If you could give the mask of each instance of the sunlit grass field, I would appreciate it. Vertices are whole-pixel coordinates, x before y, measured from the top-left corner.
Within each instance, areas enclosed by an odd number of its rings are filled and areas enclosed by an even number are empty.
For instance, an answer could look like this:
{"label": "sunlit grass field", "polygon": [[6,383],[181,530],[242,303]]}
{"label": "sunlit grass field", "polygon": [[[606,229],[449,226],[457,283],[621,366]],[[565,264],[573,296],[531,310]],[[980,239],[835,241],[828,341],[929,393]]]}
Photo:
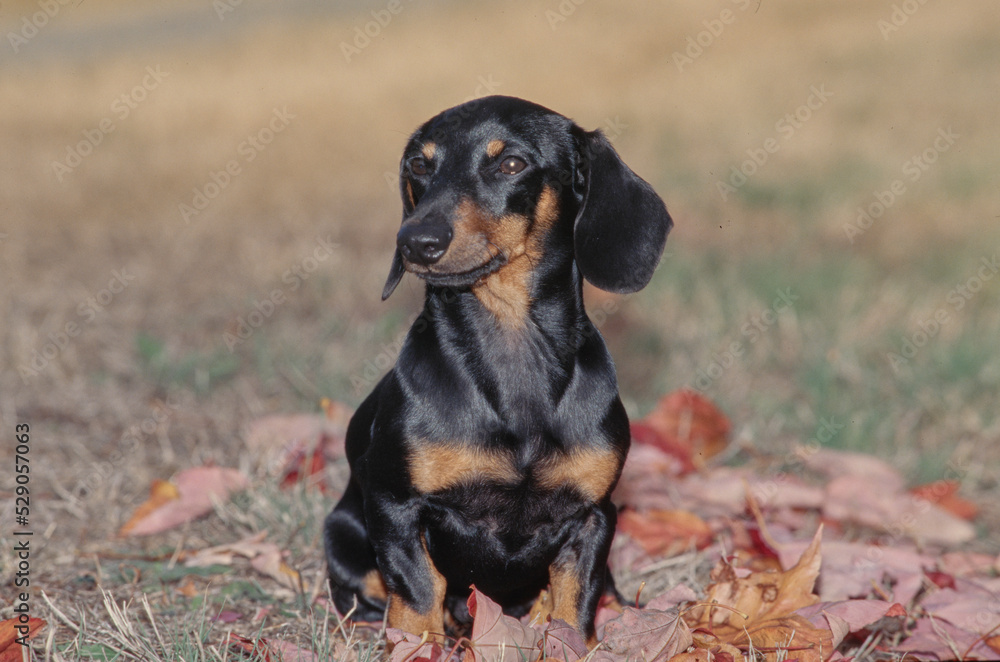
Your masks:
{"label": "sunlit grass field", "polygon": [[[763,453],[781,458],[793,444],[822,436],[824,445],[873,453],[899,463],[915,483],[943,477],[961,480],[964,493],[984,507],[982,537],[996,552],[1000,469],[1000,272],[1000,138],[995,117],[1000,101],[1000,14],[991,0],[919,5],[912,14],[895,14],[893,2],[800,3],[789,0],[648,3],[546,2],[514,4],[440,2],[358,3],[337,10],[309,3],[158,4],[93,1],[60,7],[42,23],[35,2],[3,3],[0,54],[0,412],[4,432],[25,421],[33,431],[36,530],[48,532],[36,562],[55,577],[79,555],[102,548],[156,479],[205,461],[254,468],[241,436],[249,420],[266,413],[315,410],[324,395],[356,406],[386,367],[421,302],[422,286],[410,275],[386,304],[379,301],[401,212],[394,175],[406,136],[430,115],[472,97],[495,93],[526,97],[608,133],[624,159],[661,193],[676,221],[660,268],[648,289],[624,299],[599,325],[613,351],[629,415],[639,418],[667,391],[687,386],[706,391],[732,419],[737,462]],[[138,425],[143,444],[111,461],[123,434]],[[307,553],[318,554],[318,530],[305,537]]]}

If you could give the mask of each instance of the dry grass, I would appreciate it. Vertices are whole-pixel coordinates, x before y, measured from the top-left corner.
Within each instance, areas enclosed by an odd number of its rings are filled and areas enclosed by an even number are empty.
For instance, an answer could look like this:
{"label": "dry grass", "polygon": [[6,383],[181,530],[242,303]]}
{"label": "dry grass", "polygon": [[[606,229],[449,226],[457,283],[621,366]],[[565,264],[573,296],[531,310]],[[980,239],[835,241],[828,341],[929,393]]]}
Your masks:
{"label": "dry grass", "polygon": [[[736,341],[745,351],[708,389],[733,418],[741,442],[778,455],[832,418],[844,426],[831,443],[897,458],[916,479],[956,475],[995,525],[1000,431],[995,406],[1000,381],[998,280],[990,279],[958,309],[948,295],[996,251],[1000,135],[995,130],[999,20],[990,0],[966,1],[961,8],[928,3],[886,40],[876,24],[892,13],[892,3],[846,2],[807,7],[792,0],[661,4],[585,3],[551,29],[555,1],[522,6],[402,3],[403,9],[350,64],[339,48],[383,3],[350,12],[297,3],[277,6],[246,0],[221,22],[209,4],[128,4],[94,0],[64,8],[16,53],[3,43],[0,126],[0,264],[0,421],[5,432],[24,421],[32,427],[34,580],[69,611],[122,584],[101,576],[100,554],[173,547],[176,537],[142,543],[109,541],[153,479],[193,464],[215,462],[265,474],[244,448],[241,433],[248,420],[267,412],[312,409],[323,395],[358,403],[363,393],[352,387],[404,329],[417,308],[421,287],[408,279],[387,305],[377,302],[400,212],[391,177],[406,135],[427,116],[474,95],[492,92],[528,97],[592,126],[621,127],[614,142],[629,163],[663,194],[678,224],[655,282],[602,326],[616,355],[629,412],[640,416],[663,391],[695,382]],[[960,136],[866,232],[849,243],[845,226],[948,126]],[[725,202],[715,184],[771,137],[781,148]],[[950,319],[898,373],[885,357],[943,308]],[[233,159],[241,171],[190,224],[178,210]],[[230,352],[224,339],[276,288],[287,296],[251,337]],[[681,72],[672,57],[727,8],[736,19]],[[104,120],[115,127],[61,182],[51,166]],[[800,298],[753,342],[743,330],[786,287]],[[833,93],[787,140],[774,125],[808,99],[812,85]],[[251,162],[240,143],[269,124],[276,109],[295,116]],[[317,526],[298,534],[294,561],[322,573]],[[168,74],[124,117],[116,99],[142,83],[148,66]],[[285,272],[302,267],[327,236],[339,247],[293,290]],[[37,4],[13,1],[1,8],[2,35],[19,29]],[[187,544],[217,542],[233,533],[211,528]],[[56,353],[33,375],[25,374],[37,352]],[[0,556],[0,586],[11,581],[9,556]],[[128,284],[120,293],[104,292],[118,271]],[[983,545],[996,551],[996,528],[985,525]],[[75,636],[60,624],[53,646],[63,645]],[[120,452],[130,429],[142,442]],[[77,336],[62,339],[67,323],[76,323]],[[0,534],[7,555],[9,525]]]}

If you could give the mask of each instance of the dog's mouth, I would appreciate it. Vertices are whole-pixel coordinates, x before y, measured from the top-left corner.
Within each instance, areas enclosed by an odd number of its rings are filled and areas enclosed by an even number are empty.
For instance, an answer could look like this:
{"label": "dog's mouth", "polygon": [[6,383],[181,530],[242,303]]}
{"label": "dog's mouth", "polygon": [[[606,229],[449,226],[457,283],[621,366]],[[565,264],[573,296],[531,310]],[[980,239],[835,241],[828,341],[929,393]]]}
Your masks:
{"label": "dog's mouth", "polygon": [[406,262],[406,269],[429,284],[433,286],[462,288],[469,287],[497,271],[508,263],[507,256],[501,251],[494,255],[490,259],[476,267],[467,270],[457,271],[434,271],[434,265],[427,267]]}

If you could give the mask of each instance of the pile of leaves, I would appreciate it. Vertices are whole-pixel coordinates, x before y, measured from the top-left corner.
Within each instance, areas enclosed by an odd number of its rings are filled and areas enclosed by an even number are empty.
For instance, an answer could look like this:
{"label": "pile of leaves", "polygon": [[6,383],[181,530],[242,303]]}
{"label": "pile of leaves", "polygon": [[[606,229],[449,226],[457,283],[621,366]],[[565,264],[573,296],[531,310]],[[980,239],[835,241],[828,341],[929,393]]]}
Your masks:
{"label": "pile of leaves", "polygon": [[[975,506],[956,495],[958,483],[943,481],[909,490],[897,469],[871,456],[827,450],[816,443],[792,449],[775,470],[725,466],[720,460],[728,447],[730,424],[711,402],[695,392],[679,391],[664,397],[651,415],[633,424],[633,447],[614,497],[620,510],[619,531],[610,563],[616,575],[641,575],[674,556],[695,554],[714,569],[700,585],[677,584],[658,595],[636,595],[631,607],[603,603],[597,618],[599,646],[590,650],[577,631],[541,611],[519,620],[507,616],[485,595],[474,589],[467,605],[474,619],[469,635],[446,644],[388,628],[391,662],[441,661],[611,660],[687,661],[900,659],[908,654],[926,660],[979,660],[1000,658],[1000,558],[955,550],[974,539]],[[335,493],[329,482],[331,464],[343,462],[344,432],[351,411],[336,403],[324,402],[324,415],[273,416],[256,421],[247,434],[247,445],[259,455],[274,454],[266,463],[283,485],[302,484]],[[233,469],[198,466],[152,486],[150,498],[120,530],[123,536],[156,534],[211,512],[213,503],[250,484],[250,479]],[[237,555],[249,559],[253,570],[287,588],[302,591],[304,580],[284,563],[284,551],[261,535],[208,549],[185,550],[180,560],[191,566],[223,562]],[[318,659],[312,652],[282,642],[230,634],[226,644],[266,659]],[[330,608],[317,587],[304,587],[322,605]]]}

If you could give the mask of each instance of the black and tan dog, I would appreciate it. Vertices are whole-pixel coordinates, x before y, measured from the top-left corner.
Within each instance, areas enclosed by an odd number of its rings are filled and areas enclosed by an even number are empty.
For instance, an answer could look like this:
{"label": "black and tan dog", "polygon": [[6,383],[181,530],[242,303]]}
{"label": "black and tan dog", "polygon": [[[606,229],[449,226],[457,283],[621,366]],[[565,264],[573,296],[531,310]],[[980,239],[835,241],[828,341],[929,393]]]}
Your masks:
{"label": "black and tan dog", "polygon": [[604,343],[584,312],[582,278],[610,292],[632,292],[646,286],[657,266],[672,222],[662,201],[647,183],[630,171],[601,132],[586,132],[562,115],[518,98],[495,96],[472,101],[443,112],[423,125],[409,140],[399,168],[404,217],[383,299],[389,297],[407,270],[426,281],[425,307],[408,334],[397,363],[356,411],[347,432],[347,452],[352,472],[344,497],[325,521],[325,540],[331,584],[337,606],[362,620],[381,620],[387,608],[389,625],[417,634],[444,635],[444,609],[459,612],[472,584],[513,614],[524,613],[545,587],[550,587],[553,614],[592,638],[596,606],[607,585],[607,560],[617,515],[610,498],[630,444],[628,418],[619,398],[614,367]]}

